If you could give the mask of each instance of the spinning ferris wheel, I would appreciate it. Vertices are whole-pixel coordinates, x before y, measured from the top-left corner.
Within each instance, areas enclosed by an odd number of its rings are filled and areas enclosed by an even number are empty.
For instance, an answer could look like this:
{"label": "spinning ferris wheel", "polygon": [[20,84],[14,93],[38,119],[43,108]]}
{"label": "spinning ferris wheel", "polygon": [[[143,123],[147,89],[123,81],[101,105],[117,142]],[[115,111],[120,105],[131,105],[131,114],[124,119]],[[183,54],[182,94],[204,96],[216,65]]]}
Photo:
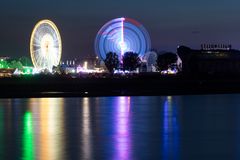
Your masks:
{"label": "spinning ferris wheel", "polygon": [[106,58],[106,54],[109,52],[113,52],[117,53],[119,58],[121,59],[121,58],[125,52],[134,52],[136,53],[142,58],[146,52],[150,50],[151,46],[150,36],[149,35],[147,31],[142,24],[141,24],[133,19],[127,18],[117,18],[108,22],[101,28],[97,34],[95,41],[95,51],[98,56],[103,60]]}
{"label": "spinning ferris wheel", "polygon": [[60,34],[56,26],[52,21],[48,20],[42,20],[36,24],[33,30],[31,37],[30,44],[30,48],[31,58],[35,68],[39,69],[39,70],[43,69],[47,69],[51,71],[53,66],[57,66],[59,63],[61,58],[62,50],[62,44]]}

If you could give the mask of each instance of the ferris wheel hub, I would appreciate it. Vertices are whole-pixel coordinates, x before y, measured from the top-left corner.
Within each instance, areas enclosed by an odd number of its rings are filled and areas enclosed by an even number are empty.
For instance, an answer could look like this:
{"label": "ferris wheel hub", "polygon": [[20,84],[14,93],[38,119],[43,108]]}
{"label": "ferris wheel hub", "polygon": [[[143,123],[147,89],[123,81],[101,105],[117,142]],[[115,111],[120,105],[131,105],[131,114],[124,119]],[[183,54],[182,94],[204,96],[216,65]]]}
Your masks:
{"label": "ferris wheel hub", "polygon": [[42,55],[46,57],[51,51],[54,47],[54,41],[51,35],[50,34],[46,34],[42,37],[41,44],[41,53],[44,54]]}
{"label": "ferris wheel hub", "polygon": [[123,18],[118,18],[111,20],[101,27],[101,28],[97,34],[95,40],[95,51],[97,55],[101,60],[105,60],[106,56],[109,52],[113,52],[117,54],[119,59],[120,61],[125,52],[132,52],[137,53],[140,58],[144,56],[146,52],[150,50],[151,46],[151,42],[150,37],[147,31],[142,24],[132,19],[128,18],[125,18],[121,17]]}

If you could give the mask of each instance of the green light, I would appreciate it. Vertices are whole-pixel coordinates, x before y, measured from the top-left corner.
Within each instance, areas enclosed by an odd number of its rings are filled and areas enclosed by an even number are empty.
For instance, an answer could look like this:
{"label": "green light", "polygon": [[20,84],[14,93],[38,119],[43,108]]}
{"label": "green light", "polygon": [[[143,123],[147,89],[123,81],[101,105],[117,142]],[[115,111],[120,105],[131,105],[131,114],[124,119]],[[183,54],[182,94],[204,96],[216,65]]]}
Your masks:
{"label": "green light", "polygon": [[24,123],[22,142],[23,146],[23,151],[22,155],[23,153],[22,159],[25,160],[30,160],[35,159],[34,146],[34,137],[32,121],[32,113],[30,112],[26,112],[24,115],[24,119],[23,123]]}
{"label": "green light", "polygon": [[28,75],[28,74],[32,74],[33,70],[33,68],[32,67],[28,67],[24,66],[23,69],[24,67],[23,72],[23,74]]}
{"label": "green light", "polygon": [[0,68],[4,68],[3,69],[9,68],[9,65],[7,61],[2,59],[0,61]]}

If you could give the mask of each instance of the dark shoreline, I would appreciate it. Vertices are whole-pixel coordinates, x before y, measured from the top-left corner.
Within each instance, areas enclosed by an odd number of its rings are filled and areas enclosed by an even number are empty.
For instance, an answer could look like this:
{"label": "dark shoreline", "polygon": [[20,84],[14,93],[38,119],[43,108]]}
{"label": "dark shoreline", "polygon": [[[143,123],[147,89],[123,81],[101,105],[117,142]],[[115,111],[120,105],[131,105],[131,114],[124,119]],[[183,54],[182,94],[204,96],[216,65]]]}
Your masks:
{"label": "dark shoreline", "polygon": [[223,76],[198,76],[174,75],[164,76],[157,74],[142,74],[138,75],[116,76],[109,75],[100,77],[86,76],[88,77],[78,77],[74,78],[67,76],[40,75],[34,76],[3,78],[0,79],[0,86],[1,90],[0,94],[0,98],[18,98],[41,97],[63,97],[108,96],[144,96],[167,95],[181,95],[204,94],[223,94],[240,93],[240,77],[235,75]]}

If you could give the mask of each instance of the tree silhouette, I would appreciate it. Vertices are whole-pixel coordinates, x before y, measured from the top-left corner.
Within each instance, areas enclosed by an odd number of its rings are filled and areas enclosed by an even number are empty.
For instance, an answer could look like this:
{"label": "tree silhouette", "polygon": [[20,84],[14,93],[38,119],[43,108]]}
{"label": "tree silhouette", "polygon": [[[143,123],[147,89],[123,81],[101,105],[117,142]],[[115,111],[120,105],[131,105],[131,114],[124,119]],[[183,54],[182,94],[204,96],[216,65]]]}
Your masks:
{"label": "tree silhouette", "polygon": [[23,70],[23,67],[21,62],[19,61],[14,60],[10,62],[9,65],[10,68],[16,68],[20,70]]}
{"label": "tree silhouette", "polygon": [[33,66],[31,61],[30,58],[23,56],[24,57],[20,57],[19,60],[22,64],[24,66]]}
{"label": "tree silhouette", "polygon": [[160,55],[158,55],[157,60],[157,69],[160,71],[167,70],[172,64],[176,63],[178,58],[177,59],[177,55],[171,52],[168,52]]}
{"label": "tree silhouette", "polygon": [[139,66],[140,68],[141,62],[140,58],[139,58],[137,53],[131,52],[126,52],[123,57],[122,62],[123,60],[123,70],[127,70],[131,71],[136,70]]}
{"label": "tree silhouette", "polygon": [[119,61],[118,56],[115,52],[110,52],[106,54],[106,59],[104,61],[106,67],[110,73],[113,73],[115,69],[117,69],[119,65]]}

